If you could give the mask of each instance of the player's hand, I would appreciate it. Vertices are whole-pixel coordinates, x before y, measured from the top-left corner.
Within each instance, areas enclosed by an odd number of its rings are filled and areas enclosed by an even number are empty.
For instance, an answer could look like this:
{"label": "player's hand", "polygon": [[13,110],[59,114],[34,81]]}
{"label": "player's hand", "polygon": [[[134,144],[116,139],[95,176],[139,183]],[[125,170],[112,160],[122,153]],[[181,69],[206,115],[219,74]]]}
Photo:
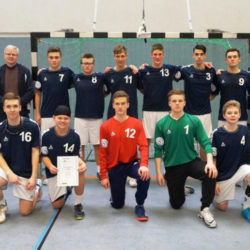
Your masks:
{"label": "player's hand", "polygon": [[101,185],[106,189],[108,189],[110,187],[110,183],[108,178],[104,178],[106,179],[101,180]]}
{"label": "player's hand", "polygon": [[81,173],[85,172],[87,170],[87,166],[85,162],[80,158],[79,159],[79,163],[78,172]]}
{"label": "player's hand", "polygon": [[35,117],[35,119],[39,126],[41,126],[41,118],[40,114],[36,114]]}
{"label": "player's hand", "polygon": [[28,190],[33,190],[35,188],[36,184],[36,179],[31,177],[32,178],[29,178],[27,182],[25,187],[27,191]]}
{"label": "player's hand", "polygon": [[146,63],[145,63],[143,64],[139,67],[139,69],[143,69],[147,66],[149,65]]}
{"label": "player's hand", "polygon": [[53,165],[49,167],[49,170],[51,174],[57,174],[58,172],[58,170],[56,166]]}
{"label": "player's hand", "polygon": [[20,185],[21,184],[21,180],[20,177],[12,172],[11,171],[8,175],[7,173],[8,181],[13,184],[17,184]]}
{"label": "player's hand", "polygon": [[107,73],[111,71],[112,67],[107,67],[104,69],[104,73]]}
{"label": "player's hand", "polygon": [[140,166],[142,167],[139,167],[138,172],[139,175],[141,180],[145,181],[149,179],[150,177],[150,173],[148,168],[144,166]]}
{"label": "player's hand", "polygon": [[211,62],[204,62],[205,67],[208,67],[206,68],[211,69],[213,67],[213,63]]}
{"label": "player's hand", "polygon": [[138,68],[134,65],[129,65],[129,67],[132,71],[133,74],[137,74],[138,72]]}
{"label": "player's hand", "polygon": [[219,184],[216,184],[215,191],[215,195],[219,195],[220,193],[220,188]]}
{"label": "player's hand", "polygon": [[217,75],[219,75],[225,70],[223,69],[218,69],[216,72]]}
{"label": "player's hand", "polygon": [[216,168],[213,164],[207,164],[205,167],[205,173],[209,175],[207,176],[210,178],[216,178],[218,174],[218,172]]}
{"label": "player's hand", "polygon": [[165,185],[165,180],[162,174],[160,173],[161,174],[157,174],[156,177],[157,182],[160,187],[161,185],[161,187]]}

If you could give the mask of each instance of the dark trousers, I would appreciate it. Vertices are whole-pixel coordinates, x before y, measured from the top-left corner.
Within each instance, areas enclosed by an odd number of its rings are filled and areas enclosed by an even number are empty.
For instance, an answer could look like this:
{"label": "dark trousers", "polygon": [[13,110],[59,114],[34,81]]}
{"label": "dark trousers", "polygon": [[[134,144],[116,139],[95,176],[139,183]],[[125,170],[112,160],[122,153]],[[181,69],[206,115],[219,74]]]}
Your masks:
{"label": "dark trousers", "polygon": [[138,205],[143,205],[146,198],[150,182],[150,179],[146,181],[141,180],[139,175],[138,174],[139,164],[136,160],[127,164],[121,163],[111,169],[108,173],[110,183],[111,195],[111,199],[112,199],[111,203],[112,207],[117,208],[121,208],[124,206],[125,200],[125,192],[126,182],[127,176],[134,178],[137,180],[137,190],[135,194],[136,201]]}
{"label": "dark trousers", "polygon": [[209,207],[213,200],[215,192],[215,187],[216,183],[215,179],[209,178],[207,174],[205,174],[204,170],[206,164],[198,158],[188,163],[183,164],[171,167],[166,167],[165,178],[166,179],[169,193],[170,201],[171,206],[175,209],[179,209],[185,201],[185,197],[184,188],[187,176],[189,176],[193,178],[201,180],[202,184],[202,199],[201,197],[202,208]]}

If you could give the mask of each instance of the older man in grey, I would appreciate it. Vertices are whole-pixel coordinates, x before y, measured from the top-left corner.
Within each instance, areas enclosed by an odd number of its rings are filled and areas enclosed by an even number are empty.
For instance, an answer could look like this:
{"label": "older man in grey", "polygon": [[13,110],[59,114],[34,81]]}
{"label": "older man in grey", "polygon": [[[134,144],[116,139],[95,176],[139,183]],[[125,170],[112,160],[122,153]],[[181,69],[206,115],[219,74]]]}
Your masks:
{"label": "older man in grey", "polygon": [[21,102],[22,108],[21,115],[28,117],[29,113],[29,105],[34,95],[34,89],[31,76],[30,70],[25,67],[17,62],[18,57],[19,53],[19,49],[13,45],[7,45],[4,50],[4,58],[6,63],[0,67],[0,121],[6,119],[5,112],[4,114],[3,109],[2,98],[6,92],[13,92],[21,97]]}

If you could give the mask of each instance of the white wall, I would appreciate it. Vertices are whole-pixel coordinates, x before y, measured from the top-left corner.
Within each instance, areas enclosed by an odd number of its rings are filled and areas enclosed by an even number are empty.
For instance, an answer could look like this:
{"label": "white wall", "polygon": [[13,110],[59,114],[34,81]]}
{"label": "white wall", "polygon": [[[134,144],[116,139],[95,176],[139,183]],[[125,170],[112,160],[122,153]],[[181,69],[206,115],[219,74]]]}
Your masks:
{"label": "white wall", "polygon": [[[42,31],[57,31],[63,29],[72,28],[76,31],[88,32],[92,31],[92,25],[94,10],[95,0],[10,0],[12,1],[1,0],[0,28],[0,32],[19,32]],[[207,28],[219,29],[231,32],[250,32],[250,17],[249,13],[250,9],[250,0],[190,0],[193,25],[193,32],[206,32]],[[98,0],[97,24],[96,31],[123,32],[136,32],[141,24],[142,10],[142,4],[143,0]],[[186,4],[186,0],[145,0],[146,23],[148,31],[153,32],[188,32]]]}

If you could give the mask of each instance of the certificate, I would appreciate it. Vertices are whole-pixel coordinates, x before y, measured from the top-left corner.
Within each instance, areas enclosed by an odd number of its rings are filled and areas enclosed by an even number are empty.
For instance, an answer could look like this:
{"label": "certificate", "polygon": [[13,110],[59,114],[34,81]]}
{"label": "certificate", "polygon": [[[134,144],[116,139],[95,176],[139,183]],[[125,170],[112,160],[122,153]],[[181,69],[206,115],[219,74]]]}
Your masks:
{"label": "certificate", "polygon": [[78,186],[79,184],[78,162],[78,156],[58,156],[57,159],[57,166],[58,170],[57,177],[57,186]]}

